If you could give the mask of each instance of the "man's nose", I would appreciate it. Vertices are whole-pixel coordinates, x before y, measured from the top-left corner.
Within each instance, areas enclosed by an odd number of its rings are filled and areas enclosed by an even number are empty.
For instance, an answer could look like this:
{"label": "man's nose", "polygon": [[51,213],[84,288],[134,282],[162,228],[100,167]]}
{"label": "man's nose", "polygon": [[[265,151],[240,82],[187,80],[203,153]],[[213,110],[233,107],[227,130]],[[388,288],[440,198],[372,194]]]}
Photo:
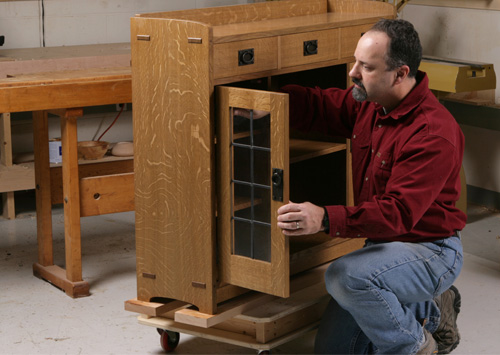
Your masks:
{"label": "man's nose", "polygon": [[357,69],[357,64],[354,64],[352,68],[351,69],[348,74],[350,78],[360,79],[360,75],[358,70]]}

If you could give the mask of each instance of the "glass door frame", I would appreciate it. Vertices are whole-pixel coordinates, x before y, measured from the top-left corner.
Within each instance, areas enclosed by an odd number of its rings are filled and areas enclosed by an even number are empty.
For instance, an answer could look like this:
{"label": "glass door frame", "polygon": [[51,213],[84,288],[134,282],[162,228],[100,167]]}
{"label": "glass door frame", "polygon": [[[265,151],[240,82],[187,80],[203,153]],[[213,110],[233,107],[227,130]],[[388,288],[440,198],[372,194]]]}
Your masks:
{"label": "glass door frame", "polygon": [[[281,297],[288,297],[290,293],[290,266],[289,241],[277,226],[277,209],[289,200],[289,135],[288,116],[289,99],[287,94],[274,92],[231,87],[218,86],[216,90],[217,104],[217,139],[218,213],[219,269],[221,282]],[[283,173],[282,180],[283,188],[282,201],[271,199],[270,216],[271,239],[270,244],[270,261],[263,261],[244,256],[233,254],[233,221],[234,202],[232,184],[233,175],[232,136],[232,108],[266,111],[270,113],[270,165],[269,174],[273,174],[273,169],[281,169]],[[273,181],[270,175],[268,181]]]}

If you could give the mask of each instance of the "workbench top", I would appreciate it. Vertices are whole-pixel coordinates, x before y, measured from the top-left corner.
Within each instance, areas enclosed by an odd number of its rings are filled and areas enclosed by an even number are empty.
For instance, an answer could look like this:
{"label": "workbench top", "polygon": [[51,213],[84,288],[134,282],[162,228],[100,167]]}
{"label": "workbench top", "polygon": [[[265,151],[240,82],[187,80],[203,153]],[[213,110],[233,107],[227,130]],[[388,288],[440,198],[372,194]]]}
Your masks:
{"label": "workbench top", "polygon": [[130,66],[130,43],[115,43],[113,44],[102,44],[70,46],[35,48],[9,49],[0,50],[0,79],[13,75],[22,74],[27,74],[52,71],[72,70],[76,70],[92,68],[102,68]]}

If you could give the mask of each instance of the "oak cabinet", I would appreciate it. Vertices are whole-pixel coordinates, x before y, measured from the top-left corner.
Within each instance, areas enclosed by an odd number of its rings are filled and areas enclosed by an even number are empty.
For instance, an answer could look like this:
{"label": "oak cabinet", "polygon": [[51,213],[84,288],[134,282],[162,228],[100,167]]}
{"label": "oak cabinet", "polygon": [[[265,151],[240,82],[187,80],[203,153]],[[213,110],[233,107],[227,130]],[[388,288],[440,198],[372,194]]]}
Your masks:
{"label": "oak cabinet", "polygon": [[[347,142],[292,131],[288,122],[288,95],[279,92],[279,87],[291,82],[306,85],[346,86],[346,64],[353,62],[353,52],[359,36],[381,17],[394,17],[394,7],[386,3],[363,1],[288,0],[253,4],[138,15],[131,20],[131,31],[135,166],[135,189],[138,299],[144,301],[156,299],[171,299],[193,304],[203,313],[217,313],[217,304],[250,290],[286,297],[290,294],[290,280],[295,274],[324,263],[360,247],[361,241],[333,238],[323,233],[308,237],[286,238],[277,227],[276,211],[283,203],[309,201],[320,204],[347,203],[346,184],[350,177]],[[270,114],[260,119],[239,117],[236,109],[263,110]]]}

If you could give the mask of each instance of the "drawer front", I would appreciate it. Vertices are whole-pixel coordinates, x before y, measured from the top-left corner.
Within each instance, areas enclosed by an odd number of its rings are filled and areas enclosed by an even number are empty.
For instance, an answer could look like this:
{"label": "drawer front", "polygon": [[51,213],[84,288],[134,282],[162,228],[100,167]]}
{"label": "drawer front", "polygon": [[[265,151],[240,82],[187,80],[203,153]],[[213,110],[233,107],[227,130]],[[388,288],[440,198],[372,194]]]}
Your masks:
{"label": "drawer front", "polygon": [[338,29],[318,31],[281,36],[280,51],[280,55],[281,67],[283,68],[306,64],[338,59],[339,55],[339,50]]}
{"label": "drawer front", "polygon": [[218,44],[214,45],[214,78],[217,79],[230,77],[245,74],[270,70],[277,69],[278,65],[277,40],[276,36],[271,38],[264,38],[260,39]]}
{"label": "drawer front", "polygon": [[341,44],[340,57],[343,58],[353,56],[358,42],[361,36],[371,28],[374,24],[365,24],[367,25],[352,26],[348,27],[340,28],[340,40]]}

